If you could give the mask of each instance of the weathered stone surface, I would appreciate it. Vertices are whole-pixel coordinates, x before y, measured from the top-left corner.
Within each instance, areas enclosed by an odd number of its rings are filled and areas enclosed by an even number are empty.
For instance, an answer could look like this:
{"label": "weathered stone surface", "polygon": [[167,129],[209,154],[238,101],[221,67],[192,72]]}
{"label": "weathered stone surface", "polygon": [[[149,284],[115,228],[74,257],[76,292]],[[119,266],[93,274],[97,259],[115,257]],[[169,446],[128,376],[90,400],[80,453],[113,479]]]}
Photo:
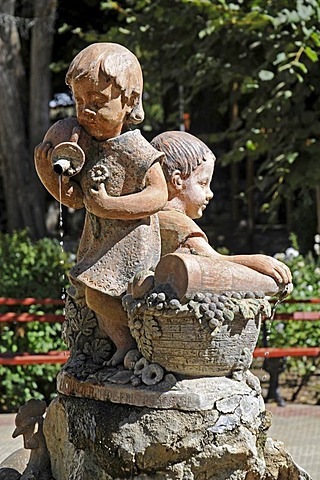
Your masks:
{"label": "weathered stone surface", "polygon": [[[127,129],[130,123],[139,124],[144,118],[142,103],[143,78],[140,64],[135,55],[122,45],[112,43],[100,42],[89,45],[75,56],[65,78],[75,97],[77,116],[61,120],[52,125],[41,143],[35,148],[35,166],[40,179],[49,192],[65,206],[77,209],[86,208],[86,215],[76,261],[69,274],[74,289],[77,317],[76,325],[68,317],[67,336],[70,341],[71,350],[76,351],[80,336],[89,337],[87,326],[93,331],[93,325],[83,325],[82,305],[84,297],[87,306],[94,314],[99,326],[100,337],[109,337],[117,350],[109,360],[113,366],[120,364],[128,350],[136,347],[128,327],[128,320],[121,303],[121,296],[126,292],[130,279],[142,270],[154,270],[160,258],[160,232],[158,219],[155,213],[164,206],[168,197],[166,183],[160,164],[163,154],[150,145],[137,129]],[[102,99],[97,106],[93,97]],[[76,337],[77,343],[72,343],[72,337]],[[89,341],[87,347],[92,350]]]}
{"label": "weathered stone surface", "polygon": [[[133,294],[127,294],[123,299],[123,304],[128,314],[130,330],[137,343],[139,349],[145,358],[150,362],[159,364],[169,372],[196,377],[219,376],[231,375],[235,372],[246,372],[252,363],[252,356],[260,330],[261,314],[271,316],[271,308],[269,303],[262,292],[250,293],[252,298],[247,298],[247,293],[235,291],[215,292],[214,290],[195,293],[181,302],[176,291],[168,285],[159,285],[149,292],[142,298],[136,299]],[[179,257],[187,258],[193,256],[181,253]]]}
{"label": "weathered stone surface", "polygon": [[197,255],[193,255],[189,253],[177,253],[177,251],[164,256],[158,264],[155,273],[155,285],[168,284],[177,292],[179,300],[183,300],[201,291],[202,293],[213,292],[221,293],[227,291],[260,291],[265,292],[271,295],[275,295],[279,292],[279,288],[275,280],[271,278],[253,271],[249,271],[245,268],[231,262],[226,262],[223,257],[217,258],[213,263],[211,256]]}
{"label": "weathered stone surface", "polygon": [[[249,427],[242,426],[240,417],[234,415],[234,423],[218,432],[212,432],[211,428],[219,422],[219,412],[215,409],[204,412],[185,412],[174,410],[160,410],[98,402],[61,396],[52,403],[47,414],[45,430],[55,478],[59,480],[74,478],[85,480],[94,478],[117,479],[125,478],[146,479],[188,479],[201,478],[205,479],[224,478],[244,479],[248,468],[257,474],[255,478],[261,478],[264,471],[264,457],[259,458],[257,446],[258,420]],[[61,428],[68,432],[70,443],[64,438],[62,448],[58,446],[61,436]]]}
{"label": "weathered stone surface", "polygon": [[[211,410],[199,411],[183,411],[175,409],[160,409],[118,404],[60,395],[50,405],[45,419],[44,430],[50,454],[53,474],[56,480],[119,480],[123,479],[144,480],[311,480],[309,476],[295,464],[281,443],[267,438],[267,431],[270,425],[270,416],[264,409],[264,405],[259,396],[245,385],[242,396],[238,392],[232,397],[232,390],[225,388],[218,391],[216,402]],[[223,413],[231,408],[232,412]]]}
{"label": "weathered stone surface", "polygon": [[88,381],[82,382],[62,371],[58,374],[57,390],[63,394],[103,401],[110,401],[115,403],[164,409],[179,409],[185,411],[200,411],[211,410],[217,404],[222,413],[238,408],[238,415],[250,416],[250,409],[256,416],[264,407],[262,397],[257,395],[261,392],[252,389],[244,382],[240,382],[224,377],[213,377],[178,380],[174,386],[167,382],[161,385],[148,387],[144,385],[136,387],[130,385],[110,384],[98,385]]}
{"label": "weathered stone surface", "polygon": [[[52,480],[119,480],[123,479],[148,480],[311,480],[309,475],[295,463],[282,444],[266,437],[271,423],[271,414],[265,411],[264,403],[259,392],[244,382],[225,378],[185,379],[177,383],[182,397],[197,392],[198,396],[209,395],[211,408],[191,410],[174,407],[158,408],[99,401],[60,395],[49,405],[43,426],[43,431],[50,456],[52,471]],[[31,480],[28,475],[20,474],[12,464],[0,469],[0,478],[7,480]],[[42,480],[44,472],[38,472],[32,480]],[[114,385],[114,389],[119,391],[120,399],[124,385]]]}
{"label": "weathered stone surface", "polygon": [[311,480],[311,478],[307,472],[301,467],[296,464],[290,454],[286,452],[284,444],[281,442],[268,438],[265,445],[265,457],[267,468],[267,474],[264,480]]}
{"label": "weathered stone surface", "polygon": [[[78,454],[74,445],[69,440],[69,432],[68,423],[65,410],[62,403],[55,399],[51,404],[46,416],[44,424],[44,433],[47,440],[47,447],[50,453],[51,462],[54,463],[55,474],[53,475],[56,480],[64,478],[65,468],[73,469],[73,465],[78,463],[76,459],[82,457],[82,453]],[[56,457],[61,459],[59,463],[56,462]],[[54,454],[53,451],[52,445],[54,445]]]}

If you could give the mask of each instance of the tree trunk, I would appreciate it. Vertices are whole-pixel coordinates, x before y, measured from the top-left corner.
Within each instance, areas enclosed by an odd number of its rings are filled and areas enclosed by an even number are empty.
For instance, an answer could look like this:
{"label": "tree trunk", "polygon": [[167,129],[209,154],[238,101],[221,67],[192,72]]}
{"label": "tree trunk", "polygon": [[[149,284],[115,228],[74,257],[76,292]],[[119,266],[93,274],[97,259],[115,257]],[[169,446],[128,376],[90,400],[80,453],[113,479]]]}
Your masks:
{"label": "tree trunk", "polygon": [[315,190],[316,190],[316,203],[317,221],[317,234],[320,234],[320,188],[318,185]]}
{"label": "tree trunk", "polygon": [[37,20],[32,30],[31,45],[31,50],[29,96],[30,101],[29,114],[29,141],[32,152],[37,144],[41,142],[45,134],[49,127],[49,121],[48,108],[50,97],[50,91],[51,79],[49,66],[51,61],[52,48],[53,44],[53,30],[55,14],[57,7],[57,0],[34,0],[34,15]]}
{"label": "tree trunk", "polygon": [[[36,127],[31,139],[28,134],[28,118],[40,116],[35,110],[46,108],[47,112],[45,122],[43,112],[41,115],[44,131],[48,125],[48,95],[43,99],[44,92],[49,87],[38,87],[38,99],[32,103],[26,94],[28,87],[21,56],[21,43],[18,27],[19,23],[15,16],[16,0],[3,0],[0,9],[0,89],[3,93],[0,97],[0,171],[2,178],[6,209],[7,231],[28,227],[31,235],[35,237],[39,237],[45,235],[45,213],[44,204],[45,192],[35,172],[33,160],[33,151],[36,135],[41,135]],[[49,42],[45,32],[42,40],[37,39],[39,49],[43,48]],[[37,67],[33,61],[30,67],[32,77],[34,76],[32,69]],[[42,77],[39,84],[46,83],[49,79]],[[31,113],[27,115],[28,105]],[[34,81],[33,90],[37,88]],[[38,55],[34,50],[33,55]],[[41,108],[38,105],[43,102]]]}
{"label": "tree trunk", "polygon": [[[232,162],[230,169],[231,169],[231,200],[232,220],[235,225],[239,222],[239,197],[238,199],[239,191],[239,167],[238,163]],[[230,96],[231,112],[231,119],[230,126],[235,122],[236,122],[239,116],[239,109],[238,100],[239,86],[238,82],[233,82],[232,89]]]}

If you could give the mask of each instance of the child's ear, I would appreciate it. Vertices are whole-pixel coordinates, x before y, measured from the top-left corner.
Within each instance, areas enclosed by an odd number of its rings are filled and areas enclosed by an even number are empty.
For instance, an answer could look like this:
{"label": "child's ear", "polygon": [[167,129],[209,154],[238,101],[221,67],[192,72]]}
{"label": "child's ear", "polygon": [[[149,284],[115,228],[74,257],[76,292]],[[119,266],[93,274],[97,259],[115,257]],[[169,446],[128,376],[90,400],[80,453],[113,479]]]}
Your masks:
{"label": "child's ear", "polygon": [[182,176],[180,170],[174,170],[171,176],[171,182],[173,186],[176,190],[181,190],[183,185],[183,181]]}

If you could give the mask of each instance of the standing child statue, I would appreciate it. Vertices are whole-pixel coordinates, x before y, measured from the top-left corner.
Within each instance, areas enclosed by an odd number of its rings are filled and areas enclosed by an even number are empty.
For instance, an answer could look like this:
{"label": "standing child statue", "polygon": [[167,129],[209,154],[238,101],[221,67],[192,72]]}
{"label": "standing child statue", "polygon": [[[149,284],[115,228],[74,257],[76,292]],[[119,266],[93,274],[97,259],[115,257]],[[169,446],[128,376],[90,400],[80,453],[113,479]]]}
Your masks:
{"label": "standing child statue", "polygon": [[[85,295],[86,303],[95,312],[101,332],[113,341],[117,350],[109,362],[113,367],[121,362],[128,350],[134,348],[135,343],[129,332],[126,315],[121,304],[121,297],[125,293],[128,282],[139,270],[154,270],[160,256],[160,238],[158,220],[154,214],[163,207],[167,199],[167,188],[159,161],[164,156],[152,147],[137,130],[123,132],[129,124],[139,124],[144,118],[142,103],[143,78],[140,65],[136,57],[123,46],[110,43],[97,43],[87,47],[74,58],[67,73],[66,82],[71,87],[76,105],[76,117],[61,120],[50,128],[43,141],[35,150],[35,164],[40,179],[49,192],[66,206],[77,209],[85,207],[86,211],[85,223],[77,255],[77,262],[70,272],[70,278],[78,295]],[[59,147],[63,154],[58,154]]]}

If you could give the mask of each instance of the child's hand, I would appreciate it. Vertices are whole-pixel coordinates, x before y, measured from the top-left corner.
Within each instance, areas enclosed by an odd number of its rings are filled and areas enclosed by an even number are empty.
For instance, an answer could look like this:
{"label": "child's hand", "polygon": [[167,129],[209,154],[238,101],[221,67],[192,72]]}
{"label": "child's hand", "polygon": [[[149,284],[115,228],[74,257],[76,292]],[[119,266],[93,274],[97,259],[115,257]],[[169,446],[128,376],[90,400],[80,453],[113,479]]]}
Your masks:
{"label": "child's hand", "polygon": [[106,210],[108,210],[108,199],[110,198],[106,191],[105,185],[104,183],[100,183],[97,190],[92,188],[87,191],[84,199],[84,203],[85,207],[89,212],[101,217],[105,217]]}
{"label": "child's hand", "polygon": [[272,257],[266,255],[258,254],[257,254],[247,256],[248,260],[247,266],[259,272],[270,276],[276,280],[280,284],[287,284],[292,282],[292,276],[289,268],[282,262]]}
{"label": "child's hand", "polygon": [[35,154],[35,160],[40,164],[48,163],[51,158],[51,153],[52,155],[53,148],[50,142],[41,142],[40,144],[35,147],[34,156]]}
{"label": "child's hand", "polygon": [[106,188],[104,183],[100,183],[97,189],[90,189],[90,192],[85,192],[85,205],[88,211],[98,217],[103,218],[125,220],[139,220],[150,216],[159,211],[166,203],[168,196],[166,182],[160,165],[157,161],[149,170],[146,176],[146,186],[143,190],[133,193],[117,196],[108,195]]}

